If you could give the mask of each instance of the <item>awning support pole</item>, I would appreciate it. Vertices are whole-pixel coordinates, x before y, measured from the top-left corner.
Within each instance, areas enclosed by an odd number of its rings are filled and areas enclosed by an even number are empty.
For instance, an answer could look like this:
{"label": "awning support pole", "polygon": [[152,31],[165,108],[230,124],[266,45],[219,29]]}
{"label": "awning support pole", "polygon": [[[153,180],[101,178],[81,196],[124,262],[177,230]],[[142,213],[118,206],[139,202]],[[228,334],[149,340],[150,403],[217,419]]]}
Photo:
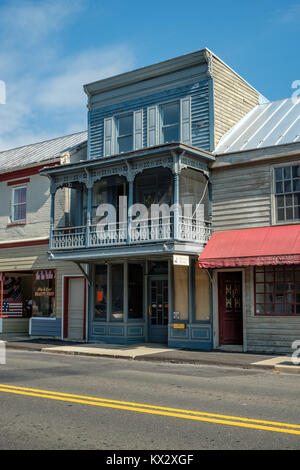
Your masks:
{"label": "awning support pole", "polygon": [[78,267],[83,274],[86,279],[88,282],[89,286],[91,286],[91,281],[90,276],[88,276],[83,268],[79,262],[74,261],[74,262]]}

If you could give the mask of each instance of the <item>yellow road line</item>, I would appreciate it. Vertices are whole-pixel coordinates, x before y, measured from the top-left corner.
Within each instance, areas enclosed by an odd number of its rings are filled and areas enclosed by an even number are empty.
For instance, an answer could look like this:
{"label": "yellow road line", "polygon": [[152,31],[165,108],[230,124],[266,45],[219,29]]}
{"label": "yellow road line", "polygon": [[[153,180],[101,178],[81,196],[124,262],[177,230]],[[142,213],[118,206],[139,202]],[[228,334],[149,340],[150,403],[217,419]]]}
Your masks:
{"label": "yellow road line", "polygon": [[132,402],[114,400],[95,397],[64,393],[45,390],[40,389],[28,388],[3,384],[0,384],[0,387],[4,388],[34,392],[41,393],[49,395],[55,395],[59,396],[83,399],[90,401],[127,405],[142,408],[146,408],[165,411],[169,411],[179,413],[185,413],[194,415],[205,416],[224,419],[254,423],[269,425],[274,426],[288,427],[293,428],[300,429],[300,425],[278,422],[239,417],[219,414],[196,411],[181,409],[151,405]]}
{"label": "yellow road line", "polygon": [[[90,397],[82,397],[86,399],[71,398],[71,395],[63,394],[65,396],[58,396],[58,394],[54,395],[55,392],[50,392],[40,393],[21,390],[17,390],[10,386],[3,388],[0,383],[0,391],[15,394],[35,397],[46,398],[54,400],[63,401],[110,408],[146,413],[156,415],[167,416],[198,421],[214,423],[247,428],[264,430],[295,435],[300,435],[300,431],[292,429],[284,429],[272,426],[264,426],[262,425],[231,421],[223,419],[216,419],[179,413],[173,413],[161,410],[153,410],[131,406],[127,406],[110,403],[103,403],[87,399]],[[280,424],[291,427],[297,425],[289,425],[285,423]],[[229,417],[229,419],[234,419],[234,417]]]}

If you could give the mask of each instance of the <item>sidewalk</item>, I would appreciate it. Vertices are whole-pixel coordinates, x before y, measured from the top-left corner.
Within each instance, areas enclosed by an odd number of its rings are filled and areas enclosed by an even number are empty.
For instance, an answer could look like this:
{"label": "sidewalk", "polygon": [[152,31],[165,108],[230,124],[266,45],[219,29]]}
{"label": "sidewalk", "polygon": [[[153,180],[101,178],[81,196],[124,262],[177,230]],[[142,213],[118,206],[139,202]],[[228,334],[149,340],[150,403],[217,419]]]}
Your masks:
{"label": "sidewalk", "polygon": [[222,351],[204,351],[171,349],[164,345],[144,343],[129,345],[116,345],[104,343],[80,343],[48,339],[31,339],[25,336],[17,337],[10,335],[0,335],[0,340],[5,341],[7,349],[34,351],[49,353],[103,357],[120,358],[130,360],[164,362],[182,364],[207,365],[218,366],[237,367],[247,369],[265,369],[274,371],[300,374],[300,365],[294,365],[290,356],[286,355],[277,356],[264,354],[256,354]]}

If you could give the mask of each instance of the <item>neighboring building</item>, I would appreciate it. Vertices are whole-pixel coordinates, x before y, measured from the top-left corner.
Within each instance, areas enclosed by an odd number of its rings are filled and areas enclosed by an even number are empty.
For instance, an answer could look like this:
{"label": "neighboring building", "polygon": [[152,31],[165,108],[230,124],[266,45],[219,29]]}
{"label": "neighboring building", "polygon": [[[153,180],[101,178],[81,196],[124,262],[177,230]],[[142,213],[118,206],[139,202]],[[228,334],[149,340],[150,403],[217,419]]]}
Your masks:
{"label": "neighboring building", "polygon": [[[265,101],[257,91],[212,53],[206,49],[84,86],[88,98],[88,144],[87,161],[47,168],[41,172],[50,178],[52,199],[49,261],[68,263],[82,263],[86,265],[88,309],[87,340],[119,343],[147,342],[165,342],[174,347],[209,349],[213,348],[213,315],[209,272],[198,268],[197,259],[210,237],[212,228],[212,177],[211,166],[217,161],[213,151],[223,135],[259,103]],[[75,323],[78,327],[77,339],[85,337],[85,287],[71,278],[64,284],[63,338],[75,338],[68,325]],[[128,223],[122,219],[123,212],[119,211],[116,219],[106,220],[105,230],[100,230],[105,214],[99,212],[99,204],[112,204],[117,208],[120,195],[128,197],[128,208],[135,202],[147,206],[140,221],[129,214]],[[77,208],[76,219],[70,220],[68,228],[56,224],[56,201],[64,187],[69,188]],[[176,209],[168,217],[160,213],[155,216],[149,214],[151,204],[190,204],[191,212],[182,214]],[[184,265],[187,256],[189,263]]]}
{"label": "neighboring building", "polygon": [[[87,132],[75,134],[0,152],[0,321],[0,333],[30,333],[34,335],[61,336],[62,297],[62,283],[65,275],[82,275],[80,268],[72,263],[53,262],[50,267],[47,257],[49,242],[50,197],[49,181],[38,173],[44,166],[53,167],[72,161],[78,161],[86,158],[86,146]],[[70,218],[71,204],[67,188],[57,199],[57,223],[65,225]]]}
{"label": "neighboring building", "polygon": [[241,345],[244,351],[275,352],[292,352],[292,342],[300,339],[300,117],[300,99],[285,99],[256,106],[221,139],[214,153],[216,160],[211,166],[213,185],[213,235],[199,258],[199,266],[210,271],[213,284],[213,302],[214,348],[226,345]]}

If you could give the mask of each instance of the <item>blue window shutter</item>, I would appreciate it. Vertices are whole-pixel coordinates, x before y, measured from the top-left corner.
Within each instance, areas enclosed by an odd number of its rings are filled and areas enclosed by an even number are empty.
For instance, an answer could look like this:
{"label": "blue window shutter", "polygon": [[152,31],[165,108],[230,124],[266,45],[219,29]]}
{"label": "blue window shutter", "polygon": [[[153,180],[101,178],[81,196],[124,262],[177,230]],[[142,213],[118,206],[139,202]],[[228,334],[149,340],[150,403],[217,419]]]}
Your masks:
{"label": "blue window shutter", "polygon": [[152,107],[148,107],[147,126],[147,143],[148,147],[153,146],[157,144],[157,133],[158,129],[157,122],[157,106],[150,106]]}
{"label": "blue window shutter", "polygon": [[134,112],[134,150],[138,150],[142,148],[143,146],[143,110],[139,110]]}
{"label": "blue window shutter", "polygon": [[109,156],[113,154],[114,150],[114,122],[113,118],[108,118],[104,119],[104,150],[103,152],[104,156]]}
{"label": "blue window shutter", "polygon": [[181,99],[180,105],[181,109],[181,142],[185,144],[191,145],[191,97]]}

